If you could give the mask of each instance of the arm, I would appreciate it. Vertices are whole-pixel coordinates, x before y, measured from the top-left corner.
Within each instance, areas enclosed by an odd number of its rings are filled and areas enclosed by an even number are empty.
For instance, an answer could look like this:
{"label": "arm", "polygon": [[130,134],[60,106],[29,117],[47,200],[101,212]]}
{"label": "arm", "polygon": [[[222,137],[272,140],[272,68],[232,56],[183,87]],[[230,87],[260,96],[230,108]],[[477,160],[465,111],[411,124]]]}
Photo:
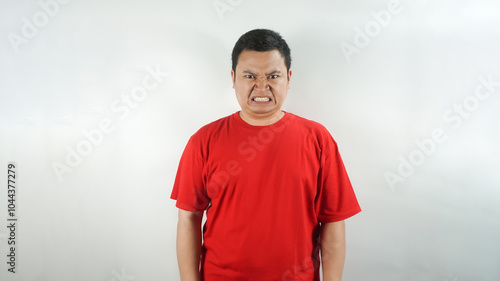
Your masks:
{"label": "arm", "polygon": [[323,271],[323,281],[341,281],[343,270],[346,250],[345,241],[345,224],[343,220],[341,221],[322,224],[320,238],[321,256]]}
{"label": "arm", "polygon": [[200,275],[199,268],[201,249],[201,225],[203,214],[203,212],[191,212],[179,209],[178,223],[177,228],[177,240],[176,244],[177,252],[177,257],[180,275],[182,281],[200,281]]}

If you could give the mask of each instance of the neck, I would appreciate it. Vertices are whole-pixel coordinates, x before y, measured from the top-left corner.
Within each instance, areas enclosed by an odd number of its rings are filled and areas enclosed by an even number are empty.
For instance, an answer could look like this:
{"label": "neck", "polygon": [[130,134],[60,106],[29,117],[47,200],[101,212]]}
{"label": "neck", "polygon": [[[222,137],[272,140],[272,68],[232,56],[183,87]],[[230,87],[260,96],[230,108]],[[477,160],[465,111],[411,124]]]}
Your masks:
{"label": "neck", "polygon": [[242,120],[249,124],[253,126],[265,126],[273,124],[279,121],[285,114],[286,113],[280,110],[270,115],[264,116],[254,116],[248,115],[242,111],[239,112],[239,115]]}

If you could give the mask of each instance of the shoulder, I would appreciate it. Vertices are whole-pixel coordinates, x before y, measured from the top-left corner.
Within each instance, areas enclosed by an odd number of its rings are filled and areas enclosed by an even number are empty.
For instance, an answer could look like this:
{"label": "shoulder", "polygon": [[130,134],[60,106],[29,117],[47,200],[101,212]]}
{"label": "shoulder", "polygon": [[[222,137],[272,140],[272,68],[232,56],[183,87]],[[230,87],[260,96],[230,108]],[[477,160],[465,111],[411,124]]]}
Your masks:
{"label": "shoulder", "polygon": [[207,124],[203,126],[199,129],[191,136],[191,140],[201,141],[205,141],[209,139],[213,136],[223,131],[225,131],[224,128],[227,128],[230,120],[233,116],[235,114],[232,114],[218,119]]}
{"label": "shoulder", "polygon": [[320,123],[291,113],[287,113],[291,115],[291,120],[295,127],[299,129],[307,131],[314,134],[325,135],[330,136],[330,134],[326,127]]}
{"label": "shoulder", "polygon": [[326,127],[320,123],[306,118],[291,114],[291,122],[292,126],[290,126],[294,132],[292,132],[296,135],[301,135],[305,138],[315,143],[323,150],[329,151],[330,150],[335,150],[337,146],[336,142]]}

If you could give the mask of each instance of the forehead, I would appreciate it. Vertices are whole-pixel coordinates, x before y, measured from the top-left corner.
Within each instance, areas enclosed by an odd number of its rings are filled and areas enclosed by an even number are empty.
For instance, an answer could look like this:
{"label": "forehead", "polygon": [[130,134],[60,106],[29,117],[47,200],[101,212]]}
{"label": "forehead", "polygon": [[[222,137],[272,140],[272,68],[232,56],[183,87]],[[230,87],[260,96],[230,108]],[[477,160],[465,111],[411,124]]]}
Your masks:
{"label": "forehead", "polygon": [[281,70],[284,72],[286,71],[286,67],[284,58],[278,50],[274,50],[262,52],[248,50],[244,50],[240,55],[238,59],[238,63],[236,67],[236,71],[242,71],[249,70],[258,71]]}

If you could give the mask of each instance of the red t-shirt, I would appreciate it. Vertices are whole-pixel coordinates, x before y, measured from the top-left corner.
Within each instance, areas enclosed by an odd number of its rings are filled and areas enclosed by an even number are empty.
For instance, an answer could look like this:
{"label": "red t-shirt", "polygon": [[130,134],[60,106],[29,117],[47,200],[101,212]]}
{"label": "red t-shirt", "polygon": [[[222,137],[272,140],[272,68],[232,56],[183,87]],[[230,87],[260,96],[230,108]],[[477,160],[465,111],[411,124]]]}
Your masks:
{"label": "red t-shirt", "polygon": [[273,125],[265,126],[252,126],[242,120],[237,112],[203,127],[190,138],[181,158],[171,197],[176,200],[176,207],[189,211],[206,211],[207,219],[203,229],[202,265],[201,272],[205,281],[233,280],[265,281],[286,280],[319,281],[319,251],[318,246],[319,224],[343,220],[361,211],[335,142],[327,130],[320,124],[289,113]]}

